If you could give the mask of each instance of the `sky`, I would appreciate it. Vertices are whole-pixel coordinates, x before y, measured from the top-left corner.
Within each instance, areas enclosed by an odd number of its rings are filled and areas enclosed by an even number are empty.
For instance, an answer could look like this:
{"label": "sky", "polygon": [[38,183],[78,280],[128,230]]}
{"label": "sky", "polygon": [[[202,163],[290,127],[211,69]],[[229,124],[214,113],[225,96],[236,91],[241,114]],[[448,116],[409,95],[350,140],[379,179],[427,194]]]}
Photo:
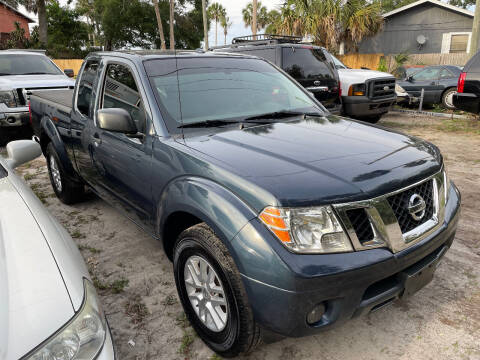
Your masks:
{"label": "sky", "polygon": [[[242,13],[242,9],[246,7],[251,0],[215,0],[219,3],[226,9],[227,15],[232,23],[232,26],[229,28],[227,36],[227,44],[230,44],[233,37],[239,36],[250,35],[251,31],[250,27],[246,28],[243,22]],[[278,8],[283,2],[283,0],[261,0],[262,5],[266,7],[268,11]],[[209,37],[209,46],[215,46],[215,22],[212,21],[210,26]],[[218,45],[224,45],[224,37],[223,30],[218,23]],[[19,10],[36,21],[37,17],[35,14],[26,12],[24,8],[20,5]],[[60,4],[63,6],[67,4],[67,0],[60,0]],[[31,28],[37,24],[30,24]],[[74,1],[73,3],[69,6],[74,6]],[[215,1],[213,0],[209,2]]]}

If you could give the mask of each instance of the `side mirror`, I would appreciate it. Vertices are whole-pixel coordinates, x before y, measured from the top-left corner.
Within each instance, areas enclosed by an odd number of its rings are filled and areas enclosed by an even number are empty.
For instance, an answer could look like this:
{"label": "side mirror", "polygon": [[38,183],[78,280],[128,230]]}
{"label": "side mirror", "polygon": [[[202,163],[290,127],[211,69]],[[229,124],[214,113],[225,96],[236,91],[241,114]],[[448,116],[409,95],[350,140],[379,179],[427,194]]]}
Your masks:
{"label": "side mirror", "polygon": [[123,133],[127,135],[132,135],[137,134],[137,129],[136,125],[129,112],[122,108],[106,108],[104,109],[99,109],[97,112],[97,120],[98,126],[102,129],[109,131]]}
{"label": "side mirror", "polygon": [[8,155],[7,162],[9,166],[13,169],[38,157],[42,154],[41,146],[36,142],[32,140],[18,140],[8,143],[6,148]]}
{"label": "side mirror", "polygon": [[64,69],[64,72],[68,77],[73,78],[74,76],[74,70],[72,69]]}
{"label": "side mirror", "polygon": [[409,76],[407,76],[406,81],[413,82],[413,76],[411,75]]}

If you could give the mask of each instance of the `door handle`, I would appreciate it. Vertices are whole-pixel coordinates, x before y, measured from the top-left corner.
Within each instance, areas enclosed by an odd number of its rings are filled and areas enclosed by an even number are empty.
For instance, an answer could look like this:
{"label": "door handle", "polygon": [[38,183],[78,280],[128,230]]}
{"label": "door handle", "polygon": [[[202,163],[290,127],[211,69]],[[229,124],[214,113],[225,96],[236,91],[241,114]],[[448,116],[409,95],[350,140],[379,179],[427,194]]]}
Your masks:
{"label": "door handle", "polygon": [[99,135],[98,133],[94,133],[93,137],[93,141],[96,147],[97,145],[97,147],[101,144],[102,140],[101,140]]}

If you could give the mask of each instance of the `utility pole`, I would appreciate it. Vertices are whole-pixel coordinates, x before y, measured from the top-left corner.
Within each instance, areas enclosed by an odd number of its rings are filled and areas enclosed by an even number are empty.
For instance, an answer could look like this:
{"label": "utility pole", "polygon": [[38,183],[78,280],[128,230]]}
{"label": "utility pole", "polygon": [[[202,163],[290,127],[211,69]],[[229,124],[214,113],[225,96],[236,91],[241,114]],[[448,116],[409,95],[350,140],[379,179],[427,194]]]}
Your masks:
{"label": "utility pole", "polygon": [[169,18],[170,20],[170,48],[171,50],[175,50],[174,30],[174,0],[170,0]]}
{"label": "utility pole", "polygon": [[[257,0],[253,0],[252,3],[252,31],[253,39],[256,40],[257,26],[257,6],[258,8]],[[480,0],[476,0],[479,1],[480,1]]]}
{"label": "utility pole", "polygon": [[207,51],[209,47],[208,42],[208,24],[207,17],[206,4],[206,0],[202,0],[202,8],[203,18],[204,36],[204,50]]}
{"label": "utility pole", "polygon": [[476,53],[478,49],[479,33],[480,13],[480,0],[476,0],[476,4],[475,9],[473,22],[471,39],[470,46],[469,56],[471,57],[476,54]]}

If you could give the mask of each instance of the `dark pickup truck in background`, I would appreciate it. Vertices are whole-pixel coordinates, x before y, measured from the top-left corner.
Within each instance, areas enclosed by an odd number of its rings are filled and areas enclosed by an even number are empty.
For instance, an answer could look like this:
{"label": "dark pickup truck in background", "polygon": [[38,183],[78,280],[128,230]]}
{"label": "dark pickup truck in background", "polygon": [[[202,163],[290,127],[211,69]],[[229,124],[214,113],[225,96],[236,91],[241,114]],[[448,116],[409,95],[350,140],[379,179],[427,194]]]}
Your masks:
{"label": "dark pickup truck in background", "polygon": [[246,55],[181,51],[177,52],[115,52],[93,53],[86,58],[74,91],[36,94],[31,97],[31,113],[34,129],[46,157],[53,189],[64,203],[80,201],[86,185],[158,240],[173,263],[178,294],[188,318],[199,335],[211,348],[223,356],[232,356],[252,350],[262,338],[274,334],[296,337],[313,334],[384,306],[401,297],[409,296],[431,281],[438,262],[453,242],[459,216],[460,194],[448,177],[438,148],[420,139],[329,114],[321,104],[298,83],[264,60]]}

